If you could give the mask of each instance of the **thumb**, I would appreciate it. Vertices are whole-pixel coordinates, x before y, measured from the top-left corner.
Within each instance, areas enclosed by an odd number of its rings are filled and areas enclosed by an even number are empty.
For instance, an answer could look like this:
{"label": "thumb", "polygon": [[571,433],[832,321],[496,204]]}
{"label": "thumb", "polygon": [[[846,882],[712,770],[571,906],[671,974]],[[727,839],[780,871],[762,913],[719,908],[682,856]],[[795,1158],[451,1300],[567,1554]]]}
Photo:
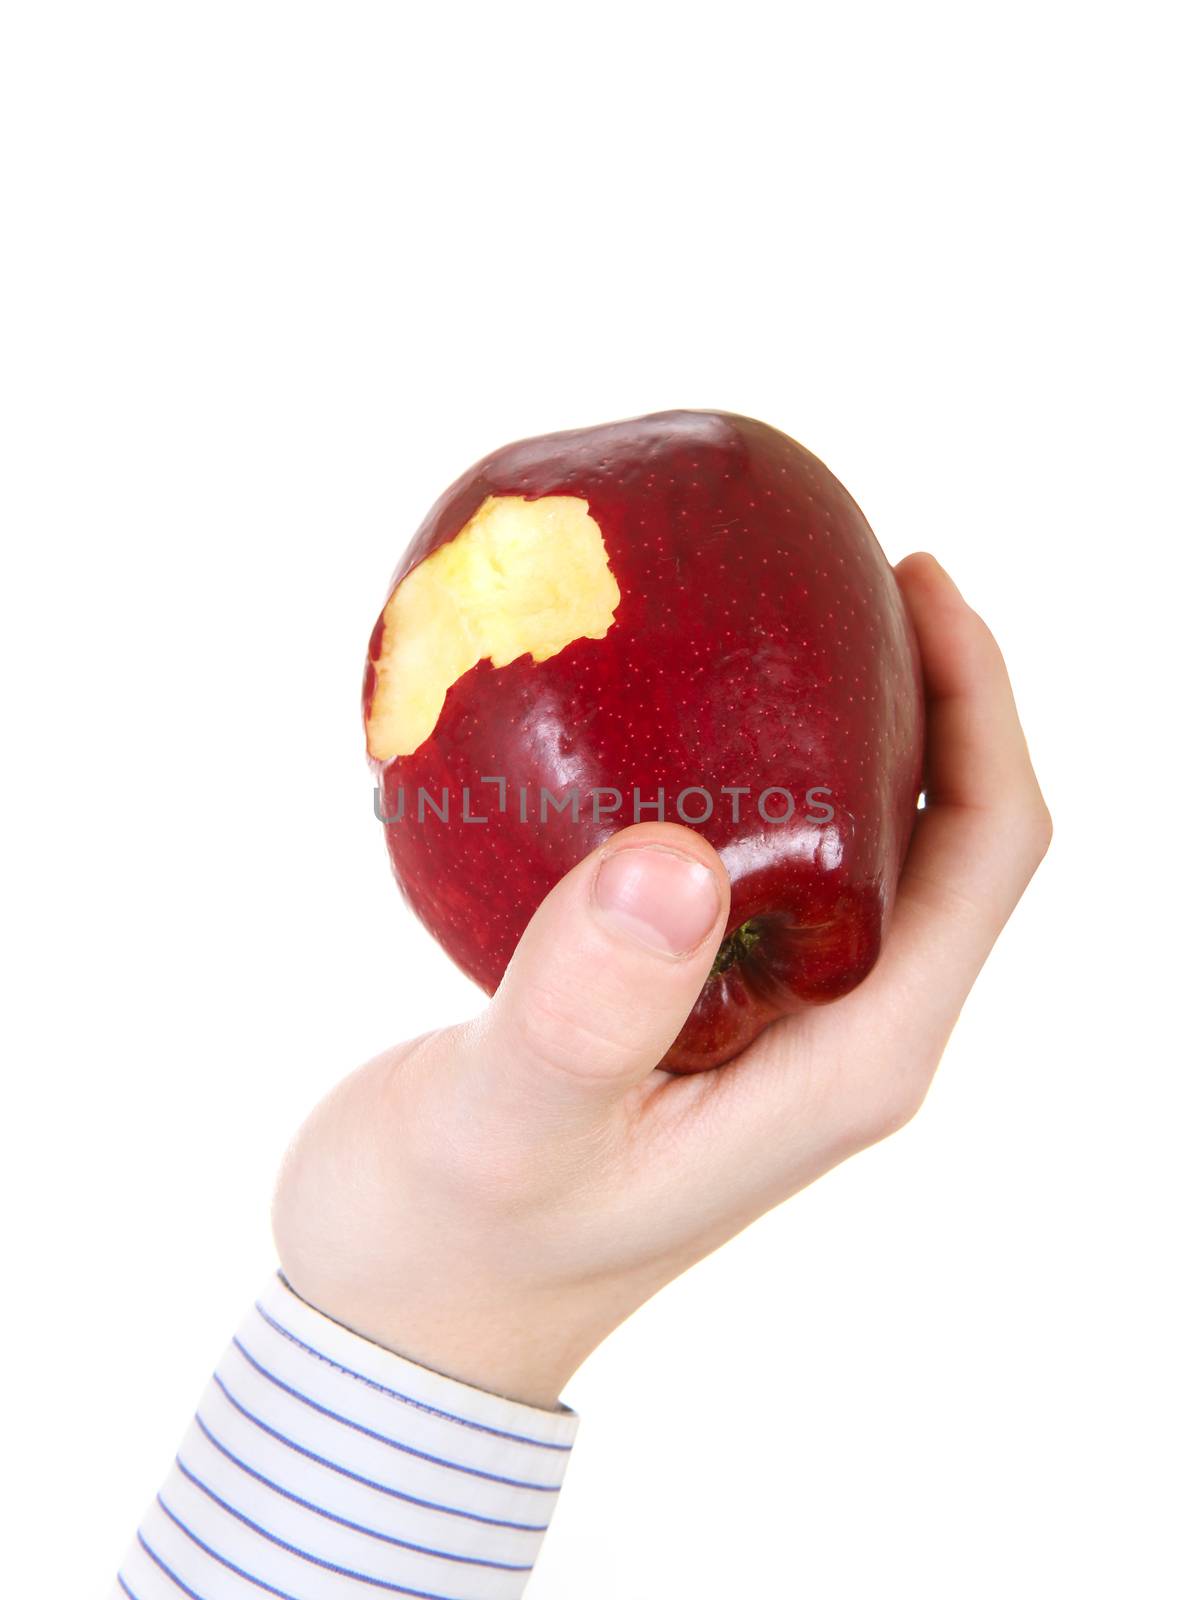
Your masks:
{"label": "thumb", "polygon": [[680,826],[651,822],[620,831],[566,875],[546,897],[526,929],[481,1025],[479,1057],[496,1090],[528,1107],[531,1099],[566,1110],[602,1109],[654,1070],[682,1027],[707,976],[725,928],[729,904],[729,880],[717,854],[699,834]]}

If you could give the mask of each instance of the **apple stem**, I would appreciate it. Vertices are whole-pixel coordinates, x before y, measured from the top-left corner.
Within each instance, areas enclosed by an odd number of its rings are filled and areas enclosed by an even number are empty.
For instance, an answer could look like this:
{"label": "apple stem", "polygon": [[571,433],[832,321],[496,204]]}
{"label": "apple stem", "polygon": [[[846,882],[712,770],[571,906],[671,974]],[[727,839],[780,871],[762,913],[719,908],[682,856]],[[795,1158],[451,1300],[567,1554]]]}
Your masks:
{"label": "apple stem", "polygon": [[742,924],[727,935],[722,942],[713,961],[709,976],[720,974],[737,962],[745,960],[762,935],[752,919]]}

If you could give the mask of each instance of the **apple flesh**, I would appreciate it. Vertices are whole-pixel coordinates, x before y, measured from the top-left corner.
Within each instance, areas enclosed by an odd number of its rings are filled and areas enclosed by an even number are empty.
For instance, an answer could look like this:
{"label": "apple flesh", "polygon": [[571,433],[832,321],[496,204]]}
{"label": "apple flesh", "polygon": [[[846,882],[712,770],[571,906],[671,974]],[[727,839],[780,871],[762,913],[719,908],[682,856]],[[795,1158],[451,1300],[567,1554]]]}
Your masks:
{"label": "apple flesh", "polygon": [[420,919],[462,969],[491,994],[535,908],[562,875],[618,828],[659,817],[693,826],[718,850],[731,877],[732,901],[727,933],[696,1005],[662,1065],[682,1073],[724,1063],[780,1015],[843,996],[870,972],[881,947],[916,812],[922,765],[922,689],[916,645],[893,574],[860,509],[825,466],[796,442],[766,424],[728,413],[677,411],[515,443],[484,458],[437,501],[400,562],[370,644],[362,697],[367,739],[394,877]]}

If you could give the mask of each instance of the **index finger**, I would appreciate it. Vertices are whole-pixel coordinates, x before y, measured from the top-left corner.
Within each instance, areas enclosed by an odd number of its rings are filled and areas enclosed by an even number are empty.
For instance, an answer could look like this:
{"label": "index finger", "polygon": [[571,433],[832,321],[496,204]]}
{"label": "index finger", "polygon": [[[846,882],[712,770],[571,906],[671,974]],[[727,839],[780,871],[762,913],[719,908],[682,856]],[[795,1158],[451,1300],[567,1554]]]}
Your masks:
{"label": "index finger", "polygon": [[926,688],[927,710],[926,805],[918,819],[901,878],[893,923],[878,966],[866,986],[877,991],[896,985],[928,1012],[926,1022],[948,1018],[951,1025],[987,954],[1023,892],[1050,842],[1050,817],[1033,769],[1001,649],[985,623],[966,603],[947,574],[930,555],[909,556],[895,571],[917,634]]}

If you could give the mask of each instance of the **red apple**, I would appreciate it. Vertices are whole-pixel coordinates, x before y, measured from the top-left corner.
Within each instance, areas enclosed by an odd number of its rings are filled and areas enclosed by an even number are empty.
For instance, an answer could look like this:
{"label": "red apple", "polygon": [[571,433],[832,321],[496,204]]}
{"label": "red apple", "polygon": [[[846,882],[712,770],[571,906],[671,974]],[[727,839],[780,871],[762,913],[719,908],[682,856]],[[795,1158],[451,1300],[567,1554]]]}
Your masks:
{"label": "red apple", "polygon": [[859,507],[823,464],[793,440],[759,421],[720,412],[676,411],[509,444],[474,466],[437,501],[401,560],[371,639],[362,704],[394,876],[420,919],[464,971],[492,993],[533,911],[562,874],[621,826],[658,817],[695,826],[721,854],[733,887],[727,934],[697,1004],[662,1065],[679,1073],[716,1066],[736,1054],[777,1016],[845,995],[869,973],[880,950],[916,811],[922,763],[922,690],[916,645],[893,574]]}

